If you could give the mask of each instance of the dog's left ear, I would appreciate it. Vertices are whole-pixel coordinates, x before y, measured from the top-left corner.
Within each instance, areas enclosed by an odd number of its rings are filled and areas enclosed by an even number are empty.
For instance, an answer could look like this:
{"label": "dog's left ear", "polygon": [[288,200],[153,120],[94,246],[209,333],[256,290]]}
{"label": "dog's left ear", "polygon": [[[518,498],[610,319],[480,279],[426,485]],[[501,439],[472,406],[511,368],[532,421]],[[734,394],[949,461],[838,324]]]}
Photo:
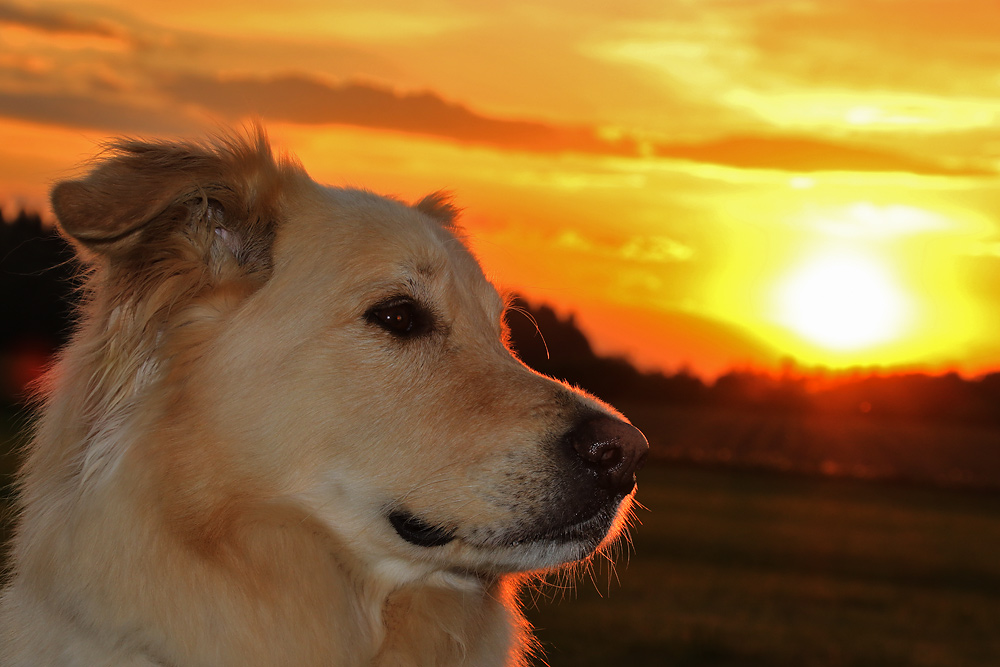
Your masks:
{"label": "dog's left ear", "polygon": [[455,227],[461,211],[454,203],[454,199],[452,193],[445,191],[438,191],[428,195],[413,205],[415,209],[433,218],[446,227],[451,228]]}
{"label": "dog's left ear", "polygon": [[277,222],[283,166],[275,162],[264,132],[258,128],[247,138],[223,138],[211,144],[166,143],[123,141],[110,145],[107,158],[82,179],[59,183],[51,193],[52,207],[64,232],[96,256],[105,258],[115,265],[133,266],[159,257],[174,256],[186,244],[189,251],[201,252],[206,261],[219,254],[219,249],[226,251],[242,266],[252,268],[270,264],[270,248]]}

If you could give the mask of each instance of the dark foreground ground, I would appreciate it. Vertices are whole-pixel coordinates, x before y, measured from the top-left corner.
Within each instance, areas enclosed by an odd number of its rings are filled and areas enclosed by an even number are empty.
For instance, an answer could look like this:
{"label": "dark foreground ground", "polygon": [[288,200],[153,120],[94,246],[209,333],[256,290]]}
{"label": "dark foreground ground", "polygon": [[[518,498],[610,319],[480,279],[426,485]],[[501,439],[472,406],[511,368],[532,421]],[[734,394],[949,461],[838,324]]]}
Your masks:
{"label": "dark foreground ground", "polygon": [[551,603],[542,602],[529,614],[547,651],[547,662],[553,667],[608,665],[688,667],[845,666],[987,667],[1000,665],[1000,501],[999,494],[842,479],[828,479],[731,469],[657,465],[642,471],[639,498],[649,511],[639,513],[643,524],[634,531],[634,556],[620,563],[609,585],[607,568],[570,591],[541,589],[537,595],[557,598]]}
{"label": "dark foreground ground", "polygon": [[[641,525],[633,531],[634,553],[619,560],[615,575],[604,564],[569,588],[541,585],[524,596],[551,667],[621,666],[712,667],[863,667],[997,667],[1000,658],[1000,491],[762,471],[745,466],[716,466],[724,461],[712,455],[713,467],[671,462],[659,457],[640,474]],[[7,452],[17,430],[10,419],[0,418],[0,482],[4,482],[14,459]],[[768,448],[765,430],[735,447],[736,464],[740,464],[740,446],[755,452]],[[657,447],[655,433],[678,428],[676,413],[658,427],[647,414],[644,426]],[[0,515],[6,509],[8,488],[0,488]],[[992,446],[978,451],[992,459]],[[787,433],[787,424],[771,432]],[[728,428],[715,421],[718,433]]]}

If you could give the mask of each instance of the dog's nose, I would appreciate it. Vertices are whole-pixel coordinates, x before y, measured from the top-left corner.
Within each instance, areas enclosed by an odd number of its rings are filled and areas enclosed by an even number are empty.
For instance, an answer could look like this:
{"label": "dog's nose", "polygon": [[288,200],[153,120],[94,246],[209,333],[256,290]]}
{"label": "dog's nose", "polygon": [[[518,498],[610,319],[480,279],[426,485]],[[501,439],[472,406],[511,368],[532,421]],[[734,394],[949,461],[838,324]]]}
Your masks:
{"label": "dog's nose", "polygon": [[598,485],[613,493],[629,494],[635,486],[635,474],[644,463],[648,453],[648,444],[646,438],[639,430],[627,423],[602,414],[597,414],[583,419],[565,435],[565,440],[588,469],[596,473]]}

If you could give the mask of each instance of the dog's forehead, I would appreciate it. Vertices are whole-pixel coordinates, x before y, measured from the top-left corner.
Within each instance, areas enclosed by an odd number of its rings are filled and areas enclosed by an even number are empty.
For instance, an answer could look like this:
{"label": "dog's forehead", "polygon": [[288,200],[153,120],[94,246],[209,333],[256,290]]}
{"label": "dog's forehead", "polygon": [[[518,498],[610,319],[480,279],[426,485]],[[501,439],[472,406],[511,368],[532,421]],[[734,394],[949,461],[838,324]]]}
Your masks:
{"label": "dog's forehead", "polygon": [[294,204],[288,212],[286,246],[294,246],[288,261],[297,261],[307,256],[313,258],[317,267],[324,267],[341,275],[349,275],[373,288],[423,281],[439,284],[459,284],[491,311],[503,309],[503,301],[484,274],[478,262],[454,225],[396,200],[365,191],[320,186],[306,199]]}

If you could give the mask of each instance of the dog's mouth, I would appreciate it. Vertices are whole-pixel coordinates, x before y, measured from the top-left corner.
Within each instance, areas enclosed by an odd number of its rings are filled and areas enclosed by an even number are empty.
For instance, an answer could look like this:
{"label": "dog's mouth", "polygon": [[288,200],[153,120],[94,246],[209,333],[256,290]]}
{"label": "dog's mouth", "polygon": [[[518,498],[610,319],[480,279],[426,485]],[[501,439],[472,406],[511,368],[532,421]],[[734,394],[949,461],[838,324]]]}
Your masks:
{"label": "dog's mouth", "polygon": [[388,519],[390,523],[401,538],[410,543],[422,547],[438,547],[449,543],[455,539],[455,531],[430,524],[411,513],[403,510],[396,510],[389,514]]}
{"label": "dog's mouth", "polygon": [[539,543],[560,544],[574,543],[594,548],[601,543],[611,529],[617,514],[617,509],[625,496],[621,496],[608,503],[601,506],[588,515],[575,517],[569,521],[541,529],[527,529],[497,536],[489,541],[488,546],[503,548],[515,548]]}
{"label": "dog's mouth", "polygon": [[[592,510],[581,513],[569,519],[544,527],[537,524],[512,531],[499,532],[468,541],[469,546],[490,549],[514,549],[540,543],[558,544],[575,543],[595,547],[601,543],[612,527],[619,507],[626,496],[616,497]],[[407,542],[416,546],[428,548],[444,546],[459,538],[456,529],[433,524],[406,510],[397,509],[388,513],[388,520],[398,535]]]}

